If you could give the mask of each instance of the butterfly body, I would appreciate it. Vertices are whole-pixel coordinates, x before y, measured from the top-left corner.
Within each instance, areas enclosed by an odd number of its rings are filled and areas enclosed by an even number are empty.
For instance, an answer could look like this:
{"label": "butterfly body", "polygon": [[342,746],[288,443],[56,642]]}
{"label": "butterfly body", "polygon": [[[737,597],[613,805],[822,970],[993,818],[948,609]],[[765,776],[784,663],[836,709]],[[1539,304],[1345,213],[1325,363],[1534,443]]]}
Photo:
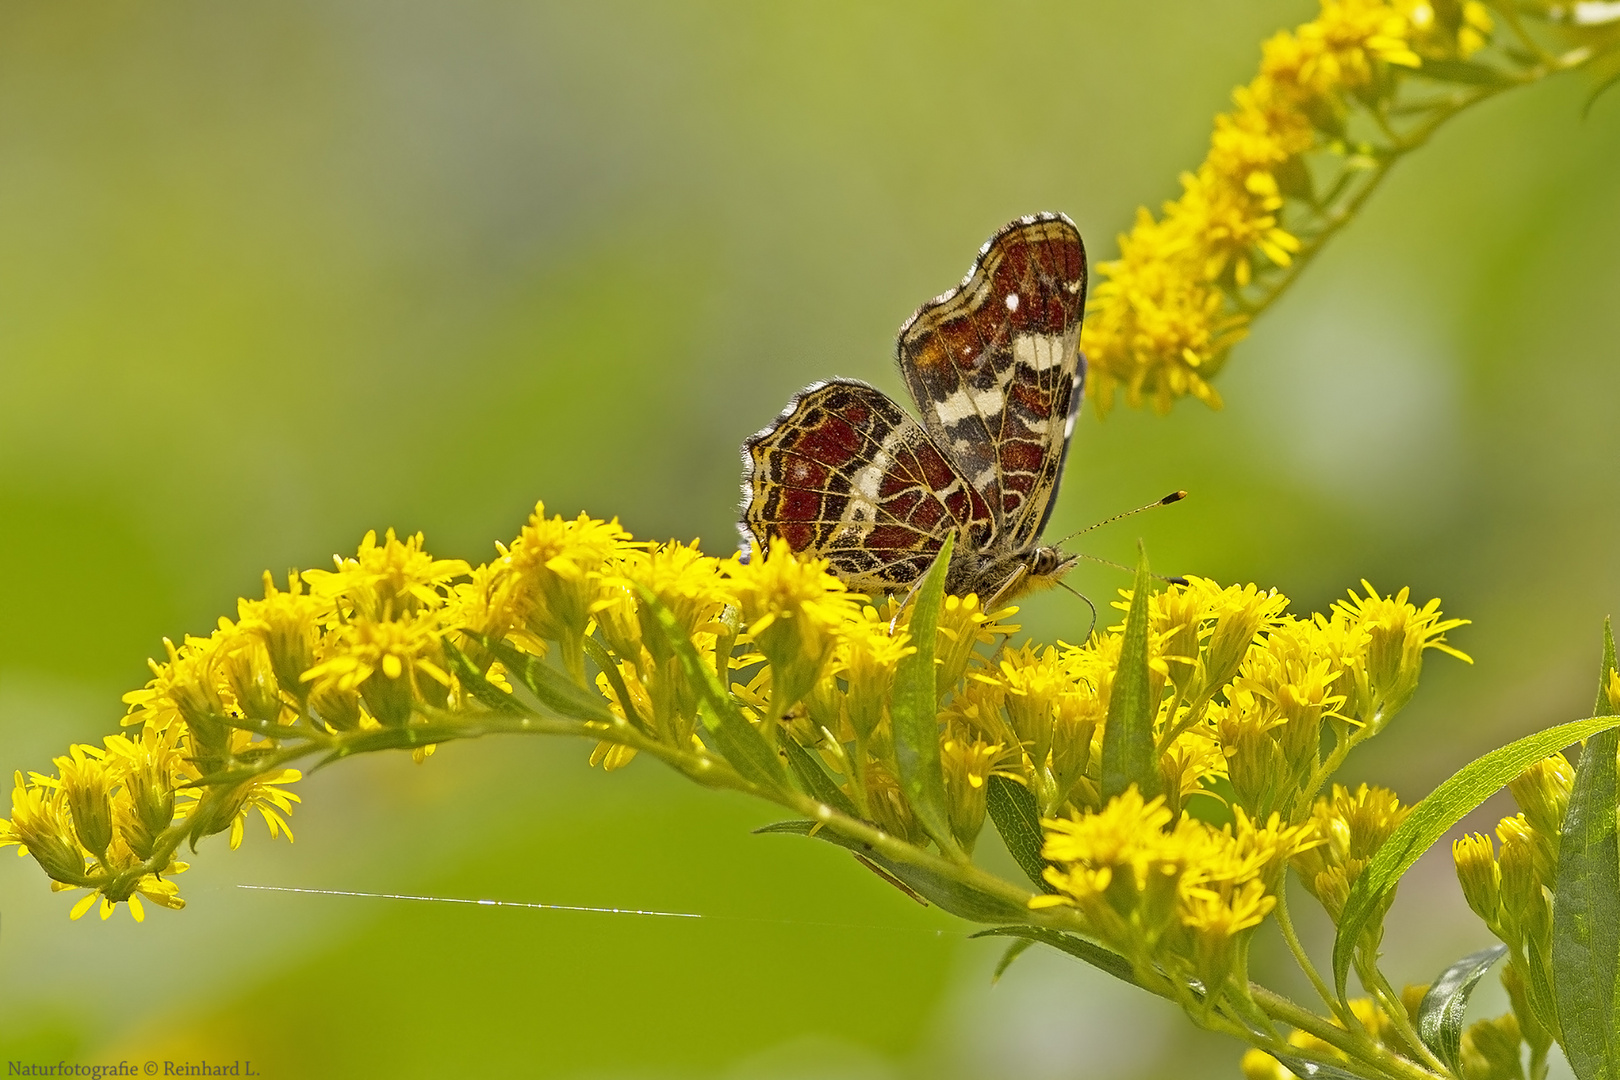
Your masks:
{"label": "butterfly body", "polygon": [[900,328],[896,361],[920,414],[920,424],[886,394],[863,382],[841,378],[814,384],[796,394],[774,423],[745,441],[741,532],[746,544],[786,543],[794,552],[822,557],[851,588],[874,595],[907,588],[926,572],[949,534],[958,537],[945,587],[954,594],[975,592],[998,603],[1063,575],[1076,559],[1039,541],[1059,483],[1083,385],[1084,362],[1077,346],[1087,278],[1083,245],[1075,225],[1062,215],[1041,214],[1012,221],[989,239],[961,285],[924,305]]}

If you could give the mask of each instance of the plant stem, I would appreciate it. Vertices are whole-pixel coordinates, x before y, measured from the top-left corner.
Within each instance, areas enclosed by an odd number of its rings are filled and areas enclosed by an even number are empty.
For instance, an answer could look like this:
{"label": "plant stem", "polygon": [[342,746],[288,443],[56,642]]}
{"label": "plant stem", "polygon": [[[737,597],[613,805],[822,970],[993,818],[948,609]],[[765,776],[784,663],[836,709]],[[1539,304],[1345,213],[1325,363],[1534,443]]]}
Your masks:
{"label": "plant stem", "polygon": [[1450,1071],[1420,1038],[1412,1026],[1404,1004],[1375,964],[1356,965],[1364,985],[1378,1002],[1401,1038],[1414,1053],[1420,1056],[1424,1063],[1441,1075],[1450,1075]]}
{"label": "plant stem", "polygon": [[[1434,1080],[1438,1076],[1444,1077],[1449,1074],[1437,1074],[1362,1038],[1358,1038],[1324,1018],[1257,984],[1251,984],[1251,994],[1266,1015],[1306,1032],[1346,1054],[1353,1060],[1374,1071],[1374,1075],[1395,1080]],[[1294,1048],[1286,1048],[1284,1052],[1294,1054]]]}
{"label": "plant stem", "polygon": [[1275,911],[1278,926],[1287,945],[1297,964],[1307,976],[1321,999],[1340,1018],[1341,1022],[1345,1019],[1336,995],[1332,993],[1305,951],[1294,929],[1289,912],[1286,896],[1287,892],[1287,875],[1285,874],[1278,887]]}

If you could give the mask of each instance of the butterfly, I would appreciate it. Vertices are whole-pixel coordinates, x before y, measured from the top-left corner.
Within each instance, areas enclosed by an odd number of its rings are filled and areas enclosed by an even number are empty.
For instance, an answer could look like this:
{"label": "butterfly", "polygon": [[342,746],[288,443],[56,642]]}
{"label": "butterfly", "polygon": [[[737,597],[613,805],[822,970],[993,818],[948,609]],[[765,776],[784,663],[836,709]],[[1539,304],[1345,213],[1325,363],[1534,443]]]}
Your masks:
{"label": "butterfly", "polygon": [[1082,393],[1085,365],[1078,340],[1088,284],[1083,238],[1069,217],[1047,212],[1010,221],[986,242],[960,285],[921,306],[899,330],[895,358],[922,422],[867,382],[841,378],[812,384],[793,396],[775,422],[743,442],[742,533],[744,548],[784,543],[796,554],[821,557],[852,590],[874,595],[910,588],[928,571],[949,534],[957,537],[945,584],[951,594],[978,593],[992,608],[1038,586],[1055,583],[1078,559],[1039,540],[1053,507]]}

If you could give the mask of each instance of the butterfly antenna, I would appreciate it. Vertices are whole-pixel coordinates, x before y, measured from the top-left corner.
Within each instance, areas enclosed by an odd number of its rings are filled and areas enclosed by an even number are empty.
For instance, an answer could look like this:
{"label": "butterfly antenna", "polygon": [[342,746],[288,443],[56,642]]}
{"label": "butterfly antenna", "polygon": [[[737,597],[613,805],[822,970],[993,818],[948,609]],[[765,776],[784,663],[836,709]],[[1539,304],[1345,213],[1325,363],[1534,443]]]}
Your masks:
{"label": "butterfly antenna", "polygon": [[1158,500],[1126,512],[1120,513],[1072,533],[1065,537],[1055,545],[1060,547],[1077,537],[1124,519],[1154,508],[1171,505],[1184,499],[1188,493],[1184,490],[1178,490],[1170,493]]}
{"label": "butterfly antenna", "polygon": [[1090,610],[1091,620],[1086,634],[1082,636],[1081,641],[1089,639],[1097,624],[1098,613],[1093,602],[1084,594],[1079,592],[1060,579],[1056,584],[1084,602]]}
{"label": "butterfly antenna", "polygon": [[[1118,569],[1128,573],[1135,573],[1134,568],[1114,561],[1085,553],[1077,553],[1078,557],[1082,558]],[[1182,576],[1166,575],[1154,573],[1152,576],[1170,585],[1185,586],[1189,584],[1188,580]]]}

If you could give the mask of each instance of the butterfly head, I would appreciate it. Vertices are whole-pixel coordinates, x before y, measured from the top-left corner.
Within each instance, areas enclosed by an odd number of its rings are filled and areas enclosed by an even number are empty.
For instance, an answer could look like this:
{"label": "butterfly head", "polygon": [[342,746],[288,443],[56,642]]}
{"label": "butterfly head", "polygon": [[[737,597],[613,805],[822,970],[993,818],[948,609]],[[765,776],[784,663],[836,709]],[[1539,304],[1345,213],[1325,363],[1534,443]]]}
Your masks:
{"label": "butterfly head", "polygon": [[1029,593],[1056,585],[1079,560],[1080,556],[1068,553],[1055,546],[1038,545],[1007,558],[999,565],[981,566],[979,576],[980,580],[993,583],[989,588],[980,590],[987,599],[987,610],[994,610]]}

